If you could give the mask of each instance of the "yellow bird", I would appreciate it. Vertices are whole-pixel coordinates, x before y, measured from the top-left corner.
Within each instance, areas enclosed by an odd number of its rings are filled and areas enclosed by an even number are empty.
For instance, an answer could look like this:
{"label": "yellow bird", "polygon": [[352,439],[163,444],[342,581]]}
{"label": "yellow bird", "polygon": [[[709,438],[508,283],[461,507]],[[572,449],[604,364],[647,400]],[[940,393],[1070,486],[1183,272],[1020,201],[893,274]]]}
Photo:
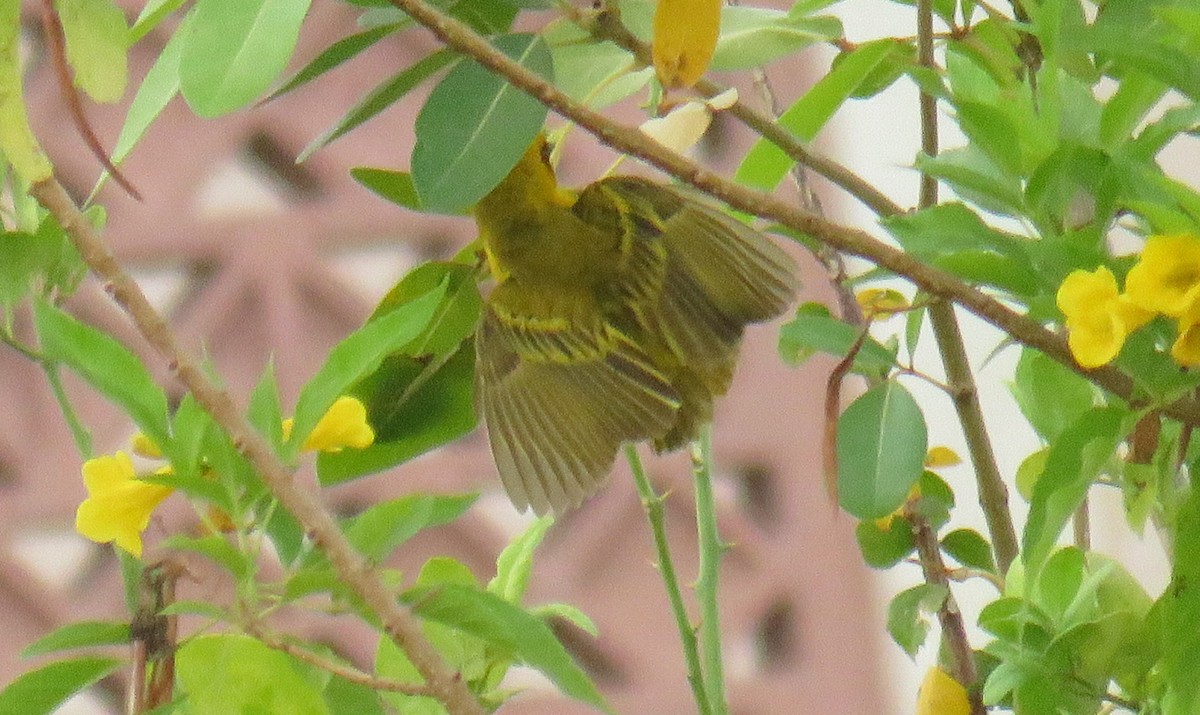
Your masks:
{"label": "yellow bird", "polygon": [[558,187],[545,138],[539,136],[507,177],[473,209],[495,285],[487,301],[477,335],[476,403],[487,428],[496,467],[510,499],[518,509],[560,513],[575,507],[603,487],[622,443],[652,440],[656,451],[674,450],[689,442],[712,417],[713,400],[728,390],[745,324],[777,317],[794,299],[797,283],[795,262],[765,236],[728,216],[697,192],[626,175],[605,178],[574,192]]}

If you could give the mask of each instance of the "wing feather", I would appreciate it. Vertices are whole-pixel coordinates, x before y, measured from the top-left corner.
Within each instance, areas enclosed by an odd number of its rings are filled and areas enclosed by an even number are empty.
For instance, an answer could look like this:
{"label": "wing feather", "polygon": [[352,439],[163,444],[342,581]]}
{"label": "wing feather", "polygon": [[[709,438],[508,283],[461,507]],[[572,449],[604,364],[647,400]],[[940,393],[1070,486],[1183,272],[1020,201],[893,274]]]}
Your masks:
{"label": "wing feather", "polygon": [[561,512],[574,508],[604,485],[619,447],[624,442],[651,438],[670,428],[681,399],[667,380],[632,343],[615,337],[605,352],[594,358],[564,362],[532,352],[517,352],[529,346],[529,342],[514,335],[489,308],[477,333],[477,399],[480,413],[486,422],[495,462],[505,489],[517,508],[532,507],[536,513]]}

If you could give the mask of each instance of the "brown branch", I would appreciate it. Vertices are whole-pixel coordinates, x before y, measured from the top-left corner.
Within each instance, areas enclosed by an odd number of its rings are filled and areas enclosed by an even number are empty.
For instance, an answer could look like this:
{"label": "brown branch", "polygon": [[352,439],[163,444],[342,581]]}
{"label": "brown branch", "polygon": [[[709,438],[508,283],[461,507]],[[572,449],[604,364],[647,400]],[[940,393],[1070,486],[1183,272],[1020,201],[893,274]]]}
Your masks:
{"label": "brown branch", "polygon": [[963,617],[951,590],[946,567],[941,555],[939,542],[936,534],[925,517],[912,508],[918,499],[906,505],[904,516],[911,526],[915,539],[919,561],[926,583],[944,588],[946,595],[937,612],[941,633],[951,661],[951,675],[967,690],[971,708],[971,715],[984,715],[986,711],[982,702],[974,654],[968,639]]}
{"label": "brown branch", "polygon": [[80,96],[73,83],[66,55],[66,45],[64,29],[53,5],[53,0],[43,0],[41,17],[49,55],[60,91],[75,126],[91,152],[109,174],[127,193],[138,201],[142,201],[142,196],[133,185],[113,164],[90,125],[85,114]]}
{"label": "brown branch", "polygon": [[[447,45],[466,54],[567,119],[577,123],[613,149],[634,156],[740,210],[778,222],[794,230],[812,236],[845,253],[861,257],[909,280],[930,294],[951,300],[1009,335],[1015,341],[1041,351],[1122,399],[1131,400],[1136,396],[1133,378],[1110,365],[1088,370],[1074,362],[1064,338],[955,277],[861,231],[803,212],[769,195],[740,186],[663,147],[634,127],[620,125],[570,98],[537,75],[516,63],[463,23],[449,17],[422,0],[388,0],[429,30]],[[1200,424],[1200,403],[1191,397],[1179,399],[1163,408],[1164,413],[1189,424]]]}
{"label": "brown branch", "polygon": [[[772,143],[800,165],[807,167],[856,198],[878,215],[897,215],[905,210],[876,188],[843,165],[811,151],[773,117],[758,111],[740,99],[725,110]],[[652,66],[651,47],[632,34],[622,22],[615,7],[611,4],[599,13],[590,13],[573,6],[567,8],[568,13],[576,23],[585,28],[597,39],[611,42],[631,53],[641,66]],[[729,89],[703,77],[693,88],[701,94],[711,98],[723,93]]]}
{"label": "brown branch", "polygon": [[[959,419],[975,473],[979,502],[985,518],[1000,574],[1005,574],[1018,553],[1019,548],[1008,500],[1008,489],[999,470],[978,397],[978,390],[953,305],[943,300],[936,300],[929,307],[930,321],[952,392],[952,400]],[[931,157],[937,156],[939,149],[937,99],[923,90],[919,95],[922,152]],[[918,63],[930,69],[936,68],[933,41],[933,16],[931,0],[921,0],[918,4]],[[938,183],[936,177],[922,171],[920,189],[920,208],[927,208],[938,203]]]}
{"label": "brown branch", "polygon": [[347,664],[342,663],[307,649],[287,640],[258,621],[251,621],[243,625],[247,632],[272,649],[278,650],[306,663],[352,683],[378,691],[394,692],[412,696],[436,697],[428,685],[402,682],[390,679],[380,678]]}
{"label": "brown branch", "polygon": [[350,545],[330,513],[311,492],[300,488],[264,438],[248,423],[228,394],[217,387],[191,357],[181,350],[165,321],[153,308],[135,281],[122,269],[56,179],[51,178],[31,185],[30,194],[56,218],[94,275],[103,281],[109,293],[131,318],[139,332],[168,364],[175,375],[228,435],[285,509],[300,523],[317,548],[324,552],[340,577],[378,617],[385,632],[405,652],[426,683],[431,696],[443,703],[449,712],[458,715],[484,715],[484,711],[457,672],[451,670],[423,634],[420,621],[398,603],[395,593],[383,583],[371,565]]}

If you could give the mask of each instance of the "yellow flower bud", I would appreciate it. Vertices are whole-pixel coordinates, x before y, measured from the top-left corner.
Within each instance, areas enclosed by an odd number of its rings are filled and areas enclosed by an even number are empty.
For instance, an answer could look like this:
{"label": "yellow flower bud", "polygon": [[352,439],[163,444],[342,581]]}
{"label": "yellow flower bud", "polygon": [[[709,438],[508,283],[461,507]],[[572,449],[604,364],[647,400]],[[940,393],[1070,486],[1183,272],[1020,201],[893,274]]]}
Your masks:
{"label": "yellow flower bud", "polygon": [[660,82],[668,89],[693,86],[706,71],[713,57],[719,35],[721,0],[659,0],[654,17],[652,52],[654,65]]}
{"label": "yellow flower bud", "polygon": [[919,691],[915,715],[970,715],[970,704],[966,689],[952,677],[940,668],[934,667],[927,672]]}

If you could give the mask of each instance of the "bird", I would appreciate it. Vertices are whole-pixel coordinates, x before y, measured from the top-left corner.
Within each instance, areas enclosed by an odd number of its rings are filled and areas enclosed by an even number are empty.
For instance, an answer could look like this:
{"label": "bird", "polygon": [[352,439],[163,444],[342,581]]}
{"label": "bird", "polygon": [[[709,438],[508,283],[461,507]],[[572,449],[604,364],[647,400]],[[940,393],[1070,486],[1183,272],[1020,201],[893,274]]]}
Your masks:
{"label": "bird", "polygon": [[714,400],[729,389],[745,326],[780,316],[794,300],[798,289],[797,265],[787,253],[761,233],[729,215],[706,196],[688,188],[634,176],[608,175],[576,191],[559,186],[550,160],[550,144],[543,133],[535,139],[509,174],[472,208],[493,286],[485,300],[476,336],[475,409],[486,427],[497,471],[510,500],[518,510],[562,515],[603,488],[624,443],[649,441],[659,454],[685,446],[712,417]]}

